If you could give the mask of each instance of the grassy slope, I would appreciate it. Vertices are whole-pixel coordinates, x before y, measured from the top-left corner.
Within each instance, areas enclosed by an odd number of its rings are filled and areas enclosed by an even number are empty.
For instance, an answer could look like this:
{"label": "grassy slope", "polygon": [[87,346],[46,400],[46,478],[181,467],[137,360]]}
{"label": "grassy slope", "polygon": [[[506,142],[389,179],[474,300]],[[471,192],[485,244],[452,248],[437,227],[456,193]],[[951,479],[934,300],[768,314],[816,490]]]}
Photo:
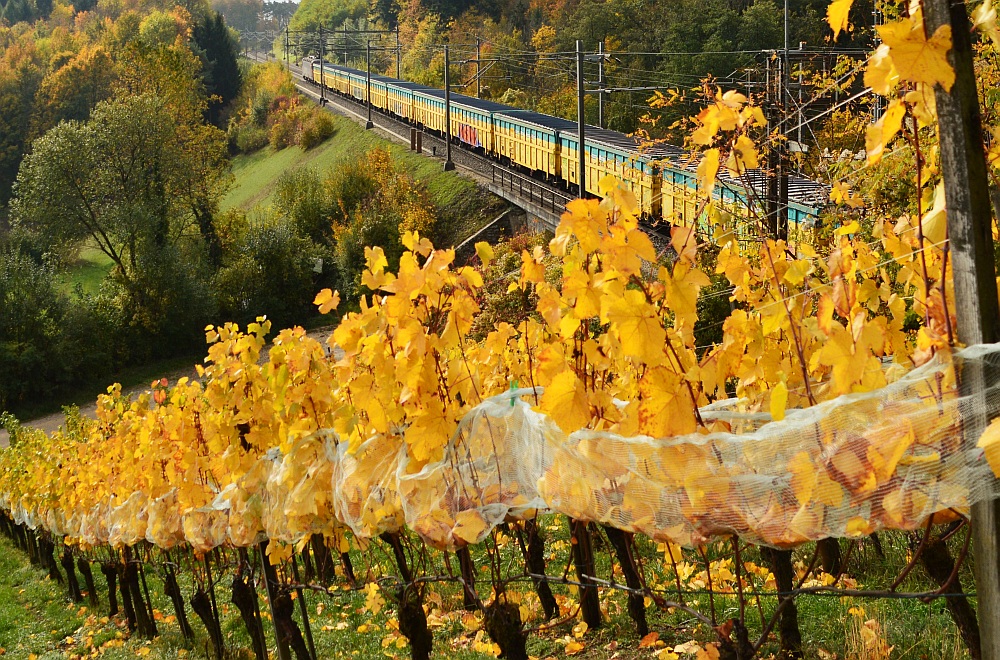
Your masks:
{"label": "grassy slope", "polygon": [[440,160],[418,155],[399,145],[381,138],[347,118],[333,115],[335,134],[323,144],[309,151],[294,147],[275,152],[270,147],[251,155],[235,157],[233,164],[235,184],[222,202],[222,211],[237,208],[248,211],[257,206],[266,207],[271,203],[277,183],[282,174],[292,169],[310,167],[322,173],[335,166],[359,158],[375,147],[388,148],[396,160],[426,189],[455,243],[459,242],[501,212],[504,203],[482,191],[474,182],[453,172],[443,172]]}

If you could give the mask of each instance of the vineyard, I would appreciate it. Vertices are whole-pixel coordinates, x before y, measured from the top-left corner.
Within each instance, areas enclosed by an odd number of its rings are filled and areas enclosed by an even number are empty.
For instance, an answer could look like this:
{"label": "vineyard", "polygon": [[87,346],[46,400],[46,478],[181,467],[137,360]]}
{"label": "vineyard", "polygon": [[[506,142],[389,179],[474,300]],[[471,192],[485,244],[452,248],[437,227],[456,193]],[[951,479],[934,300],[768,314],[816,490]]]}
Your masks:
{"label": "vineyard", "polygon": [[[689,120],[691,150],[699,181],[699,227],[671,226],[670,245],[658,251],[640,228],[636,198],[610,177],[600,182],[603,197],[573,201],[550,242],[502,254],[483,242],[467,266],[414,231],[405,231],[398,265],[379,247],[366,247],[359,308],[342,315],[326,347],[297,328],[281,330],[261,362],[270,321],[207,327],[208,352],[195,380],[155,381],[150,392],[132,401],[115,385],[99,398],[95,421],[72,415],[52,436],[20,427],[0,457],[0,529],[58,578],[57,554],[73,598],[83,600],[77,570],[94,598],[93,564],[99,567],[134,633],[151,638],[158,633],[145,571],[159,571],[185,639],[193,639],[181,583],[194,585],[190,606],[205,626],[215,658],[227,656],[215,588],[225,574],[257,659],[270,657],[263,621],[273,622],[278,657],[316,658],[314,636],[338,633],[309,626],[309,592],[364,591],[366,613],[395,609],[396,633],[389,643],[417,658],[431,657],[438,584],[454,585],[466,610],[481,612],[480,650],[515,660],[528,659],[532,634],[567,624],[562,653],[587,653],[587,631],[601,628],[612,606],[628,611],[640,648],[660,658],[749,658],[774,652],[797,658],[809,650],[798,627],[796,600],[820,594],[944,600],[971,657],[980,657],[980,631],[960,579],[972,538],[969,509],[998,495],[994,473],[1000,473],[1000,425],[980,426],[996,415],[1000,347],[991,343],[960,347],[952,218],[937,115],[957,78],[950,25],[927,31],[917,2],[879,30],[884,41],[868,62],[864,83],[888,99],[886,112],[867,132],[868,168],[899,144],[915,153],[915,213],[879,218],[841,181],[833,185],[828,226],[811,242],[737,240],[737,219],[712,201],[720,171],[738,179],[759,166],[759,153],[781,140],[752,97],[706,86],[703,111]],[[881,585],[862,585],[846,573],[852,554],[869,545],[882,554],[882,538],[907,539],[906,558]],[[705,297],[723,295],[731,305],[716,343],[699,346]],[[650,627],[649,607],[688,620],[682,639]],[[987,0],[974,13],[975,27],[1000,44],[995,12]],[[560,564],[544,536],[567,523],[570,535]],[[845,29],[851,0],[835,0],[828,15],[834,31]],[[313,301],[324,315],[338,309],[341,295],[324,288]],[[867,657],[888,657],[890,650],[869,627]],[[935,584],[914,588],[911,573],[920,564]],[[725,277],[723,293],[706,293],[715,277]],[[501,299],[503,315],[484,311]],[[261,587],[270,612],[257,606]]]}

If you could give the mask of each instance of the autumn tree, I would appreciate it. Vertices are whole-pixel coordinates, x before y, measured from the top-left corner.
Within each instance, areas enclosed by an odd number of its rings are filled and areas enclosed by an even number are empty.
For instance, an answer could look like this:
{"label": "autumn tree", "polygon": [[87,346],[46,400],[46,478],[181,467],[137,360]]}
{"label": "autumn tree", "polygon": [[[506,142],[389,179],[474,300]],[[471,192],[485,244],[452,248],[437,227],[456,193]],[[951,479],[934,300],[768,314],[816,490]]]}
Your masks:
{"label": "autumn tree", "polygon": [[152,312],[161,307],[162,282],[155,277],[165,258],[184,247],[185,229],[191,225],[192,207],[211,205],[215,199],[194,180],[216,175],[211,162],[199,157],[207,147],[174,119],[163,100],[146,95],[98,104],[88,122],[64,122],[35,141],[33,152],[25,160],[19,173],[11,214],[16,224],[39,234],[51,245],[67,245],[88,239],[115,263],[114,278],[126,291],[135,308]]}

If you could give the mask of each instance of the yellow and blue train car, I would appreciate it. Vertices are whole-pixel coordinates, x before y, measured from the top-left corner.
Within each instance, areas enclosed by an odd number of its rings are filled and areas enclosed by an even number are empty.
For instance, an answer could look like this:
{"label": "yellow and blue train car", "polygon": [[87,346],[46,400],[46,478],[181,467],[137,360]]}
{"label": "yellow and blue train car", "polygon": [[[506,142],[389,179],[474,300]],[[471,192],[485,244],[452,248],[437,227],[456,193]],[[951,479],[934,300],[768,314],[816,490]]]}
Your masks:
{"label": "yellow and blue train car", "polygon": [[[613,176],[635,195],[641,213],[648,218],[659,218],[661,211],[661,187],[659,183],[659,172],[652,155],[643,150],[639,140],[614,131],[588,125],[585,130],[586,157],[585,170],[588,193],[599,195],[599,182],[608,175]],[[560,156],[562,163],[562,178],[570,186],[579,185],[579,137],[574,124],[574,131],[560,133]]]}
{"label": "yellow and blue train car", "polygon": [[452,135],[461,143],[472,149],[480,150],[484,153],[491,154],[496,153],[495,138],[495,114],[509,109],[509,107],[499,103],[458,94],[453,94],[451,100],[451,127]]}
{"label": "yellow and blue train car", "polygon": [[562,180],[562,162],[560,158],[560,147],[559,134],[574,128],[574,123],[563,119],[525,110],[511,109],[493,114],[495,141],[495,154],[500,158],[533,172],[540,173],[551,179]]}
{"label": "yellow and blue train car", "polygon": [[[578,127],[576,122],[455,93],[451,95],[451,140],[552,181],[560,182],[572,191],[579,183]],[[695,160],[685,150],[668,145],[643,146],[638,140],[618,132],[591,126],[585,127],[587,192],[597,195],[599,182],[610,174],[634,193],[644,216],[672,224],[698,226],[702,219]],[[372,73],[371,78],[371,106],[443,136],[445,132],[445,91]],[[830,190],[825,185],[792,175],[789,181],[789,233],[801,235],[811,230],[821,209],[826,205]],[[763,172],[756,170],[737,180],[723,171],[712,195],[722,208],[737,215],[745,215],[751,206],[761,210],[766,195]],[[325,62],[321,79],[326,87],[364,103],[368,97],[368,78],[364,71]],[[317,85],[321,81],[319,60],[303,60],[303,77]]]}

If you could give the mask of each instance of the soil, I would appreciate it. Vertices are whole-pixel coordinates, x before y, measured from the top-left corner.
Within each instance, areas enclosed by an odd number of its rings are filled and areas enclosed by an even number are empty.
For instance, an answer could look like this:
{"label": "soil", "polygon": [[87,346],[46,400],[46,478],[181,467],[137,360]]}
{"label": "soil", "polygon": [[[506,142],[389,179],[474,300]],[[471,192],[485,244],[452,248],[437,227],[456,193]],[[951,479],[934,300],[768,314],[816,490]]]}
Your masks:
{"label": "soil", "polygon": [[[62,411],[30,420],[22,420],[23,425],[51,433],[59,429],[65,421]],[[174,383],[183,376],[194,380],[198,377],[194,364],[190,368],[177,370],[163,375],[170,383]],[[324,343],[334,330],[333,326],[325,326],[306,333],[309,337]],[[96,396],[89,402],[79,404],[80,413],[85,416],[94,418],[96,410]],[[135,397],[149,390],[148,386],[137,386],[124,390],[129,396]],[[8,447],[9,442],[9,433],[4,429],[0,429],[0,448]],[[260,363],[265,362],[268,358],[270,345],[266,345],[261,352]]]}

